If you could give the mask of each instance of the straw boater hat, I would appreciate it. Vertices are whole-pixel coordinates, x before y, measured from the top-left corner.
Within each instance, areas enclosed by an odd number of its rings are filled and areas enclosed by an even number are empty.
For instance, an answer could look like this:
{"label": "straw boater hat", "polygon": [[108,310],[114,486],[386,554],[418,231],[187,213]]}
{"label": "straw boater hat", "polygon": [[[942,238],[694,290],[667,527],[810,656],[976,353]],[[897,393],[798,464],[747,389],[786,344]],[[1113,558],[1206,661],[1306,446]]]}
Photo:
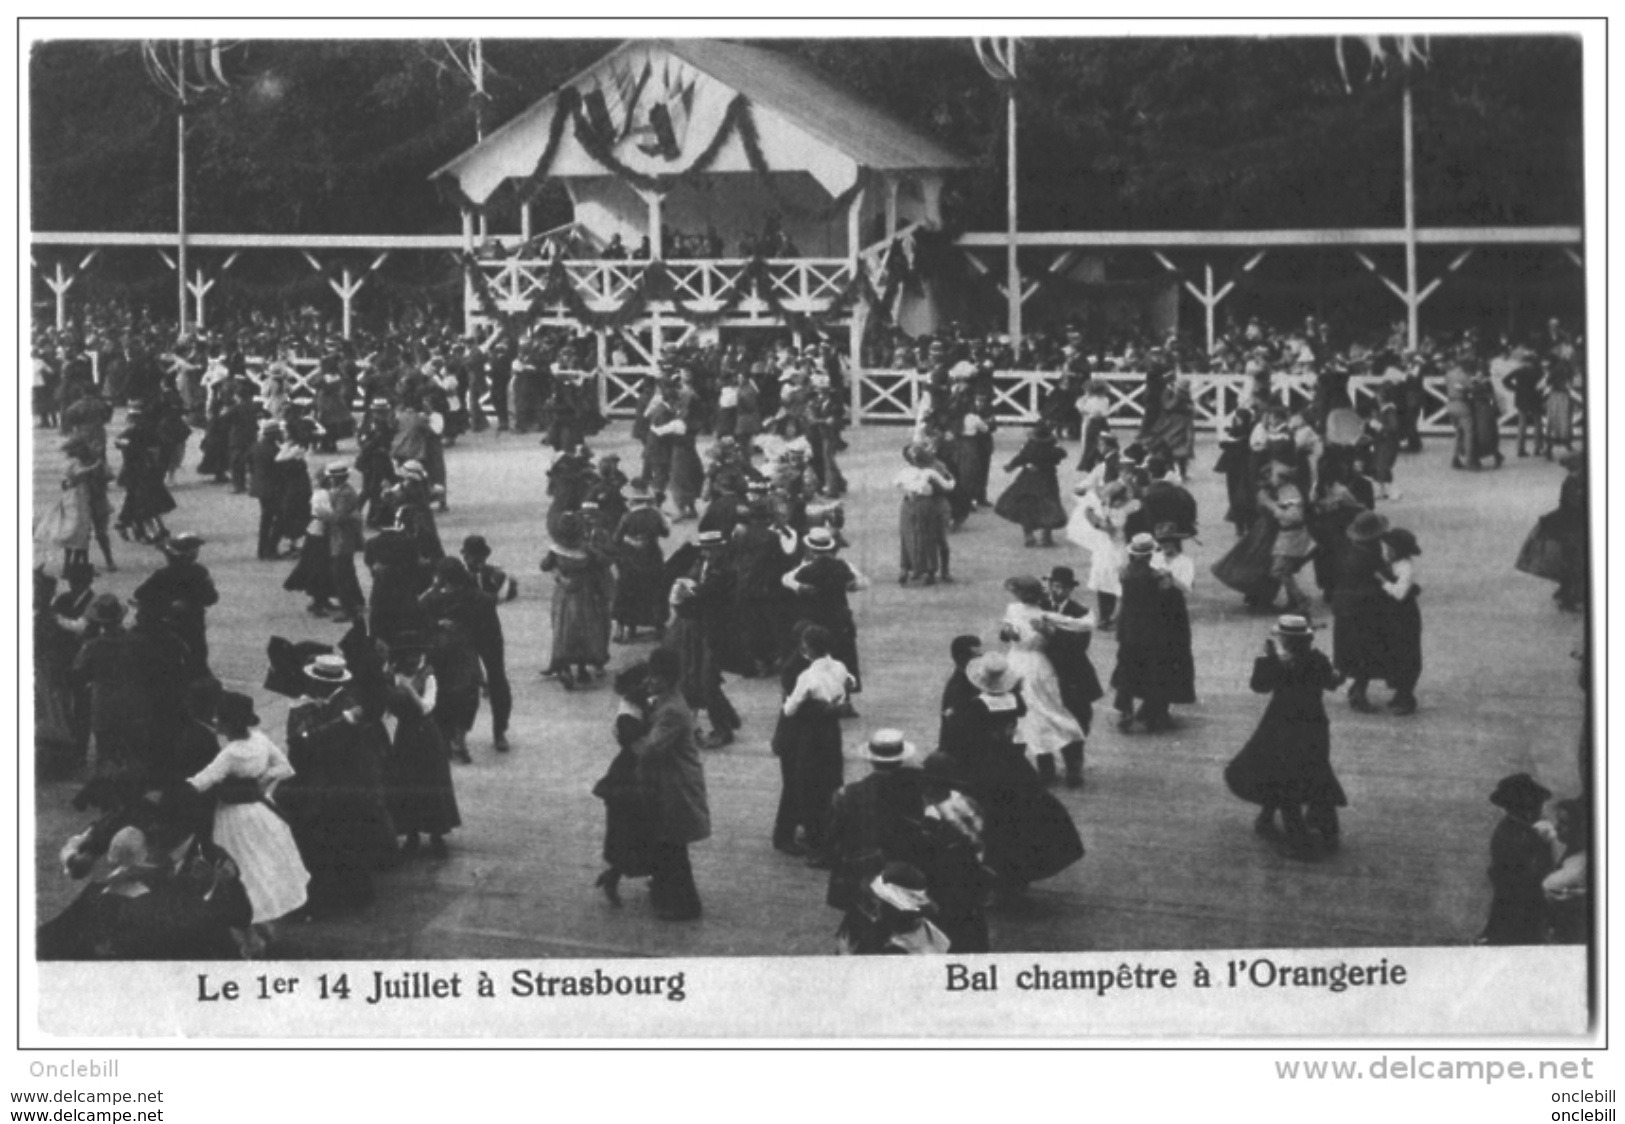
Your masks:
{"label": "straw boater hat", "polygon": [[901,730],[895,729],[887,728],[874,731],[863,754],[871,763],[883,765],[896,765],[913,756],[916,751],[916,746],[906,740]]}
{"label": "straw boater hat", "polygon": [[1313,638],[1313,633],[1320,626],[1314,625],[1305,615],[1287,614],[1279,617],[1276,623],[1270,630],[1270,635],[1285,639],[1298,639],[1309,640]]}
{"label": "straw boater hat", "polygon": [[327,465],[323,472],[323,476],[328,479],[341,478],[347,478],[352,470],[352,463],[347,460],[338,460]]}
{"label": "straw boater hat", "polygon": [[807,548],[811,551],[818,553],[833,553],[837,547],[836,539],[828,528],[819,527],[807,532],[804,541]]}
{"label": "straw boater hat", "polygon": [[977,367],[972,363],[966,360],[962,360],[949,369],[949,379],[956,381],[961,381],[973,378],[977,373]]}
{"label": "straw boater hat", "polygon": [[1140,533],[1135,535],[1128,545],[1128,551],[1129,555],[1148,556],[1156,552],[1156,540],[1151,534]]}
{"label": "straw boater hat", "polygon": [[966,676],[973,686],[984,693],[994,695],[1004,695],[1014,690],[1021,682],[1020,676],[1011,669],[1005,657],[995,652],[985,654],[970,661],[966,667]]}
{"label": "straw boater hat", "polygon": [[339,684],[350,681],[351,675],[343,656],[335,654],[319,655],[304,667],[305,676],[313,681],[328,684]]}
{"label": "straw boater hat", "polygon": [[696,538],[696,544],[702,548],[719,547],[725,544],[725,539],[721,531],[712,529],[700,532]]}
{"label": "straw boater hat", "polygon": [[1377,513],[1367,511],[1359,514],[1350,524],[1347,533],[1349,539],[1356,542],[1368,542],[1376,540],[1389,530],[1390,525],[1387,518]]}

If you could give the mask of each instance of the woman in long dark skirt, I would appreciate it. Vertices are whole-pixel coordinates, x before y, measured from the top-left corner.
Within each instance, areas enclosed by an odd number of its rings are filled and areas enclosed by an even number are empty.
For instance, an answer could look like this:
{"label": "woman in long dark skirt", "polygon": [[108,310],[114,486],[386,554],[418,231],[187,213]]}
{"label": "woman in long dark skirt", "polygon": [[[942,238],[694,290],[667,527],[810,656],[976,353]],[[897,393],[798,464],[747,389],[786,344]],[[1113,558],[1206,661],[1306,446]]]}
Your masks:
{"label": "woman in long dark skirt", "polygon": [[1371,679],[1388,679],[1390,656],[1386,633],[1390,598],[1383,592],[1381,573],[1383,561],[1379,539],[1390,529],[1386,518],[1370,511],[1354,518],[1346,534],[1347,544],[1331,601],[1334,618],[1332,662],[1350,682],[1348,697],[1351,708],[1368,713],[1376,710],[1366,695]]}
{"label": "woman in long dark skirt", "polygon": [[[1255,660],[1250,682],[1252,691],[1272,697],[1254,734],[1224,771],[1226,785],[1241,799],[1262,806],[1254,828],[1264,838],[1281,839],[1288,857],[1308,860],[1316,854],[1309,828],[1319,831],[1325,851],[1335,850],[1340,842],[1337,808],[1347,805],[1347,798],[1331,766],[1329,726],[1323,696],[1343,681],[1324,654],[1313,648],[1313,628],[1305,617],[1289,615],[1281,617],[1265,643],[1264,654]],[[1280,837],[1274,820],[1280,813],[1285,838]]]}
{"label": "woman in long dark skirt", "polygon": [[1225,475],[1228,503],[1225,520],[1234,526],[1238,537],[1244,536],[1255,517],[1257,491],[1252,469],[1252,454],[1249,443],[1255,422],[1252,411],[1243,404],[1230,417],[1220,441],[1221,453],[1214,470]]}
{"label": "woman in long dark skirt", "polygon": [[148,410],[138,404],[129,408],[127,428],[114,443],[122,451],[123,461],[117,481],[126,491],[115,527],[123,537],[142,542],[156,542],[167,534],[162,517],[175,509],[176,503],[163,481],[168,467],[163,463],[161,445],[155,423],[147,417]]}
{"label": "woman in long dark skirt", "polygon": [[1503,778],[1488,799],[1506,813],[1492,835],[1490,845],[1491,864],[1488,873],[1493,893],[1488,917],[1478,942],[1491,945],[1525,945],[1546,943],[1546,904],[1542,882],[1554,867],[1554,855],[1539,814],[1553,793],[1524,772]]}
{"label": "woman in long dark skirt", "polygon": [[1067,455],[1056,443],[1050,428],[1043,422],[1033,428],[1031,437],[1018,454],[1005,467],[1006,472],[1019,471],[1016,479],[1008,486],[995,505],[995,514],[1022,527],[1025,546],[1054,546],[1053,531],[1066,526],[1067,516],[1060,500],[1057,468]]}
{"label": "woman in long dark skirt", "polygon": [[[1084,846],[1064,806],[1048,791],[1020,746],[1014,740],[1018,721],[1027,713],[1018,682],[1001,653],[973,657],[951,678],[945,691],[939,749],[952,759],[966,791],[985,809],[987,860],[1006,891],[1018,892],[1032,882],[1051,877],[1084,856]],[[956,661],[973,649],[960,637],[951,648]]]}
{"label": "woman in long dark skirt", "polygon": [[619,698],[614,730],[619,752],[592,791],[605,805],[605,831],[602,855],[607,867],[594,882],[613,906],[620,906],[619,883],[624,877],[641,878],[651,875],[649,824],[652,812],[649,790],[639,781],[636,756],[631,747],[648,732],[647,665],[641,662],[623,670],[617,676],[613,686]]}
{"label": "woman in long dark skirt", "polygon": [[1386,630],[1388,670],[1385,680],[1395,693],[1388,707],[1397,715],[1412,715],[1417,709],[1415,690],[1422,671],[1422,620],[1418,600],[1421,588],[1416,581],[1414,559],[1422,553],[1414,533],[1402,528],[1393,528],[1381,538],[1384,566],[1381,576],[1382,589],[1389,599]]}
{"label": "woman in long dark skirt", "polygon": [[612,618],[616,630],[613,639],[624,642],[635,639],[639,628],[653,628],[657,634],[663,633],[668,614],[667,590],[664,578],[664,558],[659,540],[669,535],[670,528],[663,514],[653,506],[653,496],[639,483],[634,486],[628,497],[631,508],[621,519],[615,535],[615,557],[616,579]]}
{"label": "woman in long dark skirt", "polygon": [[[332,610],[337,591],[334,578],[329,539],[324,522],[310,517],[305,528],[298,558],[293,569],[283,583],[283,588],[289,592],[304,592],[309,600],[307,612],[316,616],[325,616]],[[296,462],[303,467],[303,459]]]}
{"label": "woman in long dark skirt", "polygon": [[386,696],[386,707],[397,721],[385,770],[385,783],[391,817],[397,834],[405,837],[400,852],[407,857],[417,853],[423,833],[429,836],[429,853],[438,859],[447,856],[444,835],[461,824],[446,740],[431,715],[439,702],[436,676],[427,664],[424,637],[402,637],[392,647],[392,680]]}

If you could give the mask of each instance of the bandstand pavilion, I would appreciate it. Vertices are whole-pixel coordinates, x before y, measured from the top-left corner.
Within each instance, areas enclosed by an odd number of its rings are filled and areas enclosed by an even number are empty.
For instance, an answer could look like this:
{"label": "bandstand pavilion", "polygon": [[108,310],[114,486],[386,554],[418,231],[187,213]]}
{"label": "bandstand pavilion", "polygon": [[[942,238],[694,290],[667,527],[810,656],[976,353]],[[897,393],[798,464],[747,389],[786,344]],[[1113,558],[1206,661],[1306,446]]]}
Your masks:
{"label": "bandstand pavilion", "polygon": [[[551,179],[566,188],[574,210],[571,226],[547,239],[525,237],[515,255],[476,255],[469,283],[470,327],[489,327],[499,314],[595,332],[600,368],[607,373],[606,406],[620,405],[668,348],[682,345],[703,329],[818,328],[848,342],[855,368],[865,324],[877,300],[886,260],[914,229],[940,227],[944,177],[969,161],[841,89],[806,63],[760,48],[709,40],[638,40],[625,43],[433,174],[463,206],[466,244],[476,249],[476,213],[509,192],[528,200]],[[936,327],[930,287],[920,294],[892,293],[890,312],[905,329],[916,332]],[[722,248],[703,257],[666,255],[662,248],[670,229]],[[616,238],[633,253],[647,236],[648,257],[604,257],[603,252]],[[775,246],[762,248],[769,229],[782,234]]]}

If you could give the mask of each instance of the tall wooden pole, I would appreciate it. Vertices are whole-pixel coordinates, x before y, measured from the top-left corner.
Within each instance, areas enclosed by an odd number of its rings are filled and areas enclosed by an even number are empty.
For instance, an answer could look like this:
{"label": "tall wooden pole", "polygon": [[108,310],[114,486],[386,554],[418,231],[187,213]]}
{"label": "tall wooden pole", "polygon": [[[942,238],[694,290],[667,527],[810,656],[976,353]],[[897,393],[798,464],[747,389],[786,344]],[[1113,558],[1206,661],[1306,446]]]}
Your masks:
{"label": "tall wooden pole", "polygon": [[1415,187],[1413,102],[1411,71],[1410,41],[1407,36],[1403,46],[1403,147],[1406,269],[1406,298],[1408,321],[1408,348],[1414,352],[1419,347],[1419,306],[1417,267],[1417,237]]}
{"label": "tall wooden pole", "polygon": [[[177,268],[179,323],[179,334],[184,335],[188,328],[187,243],[186,170],[185,126],[186,102],[184,83],[180,92],[177,114]],[[186,49],[182,44],[182,55],[184,59]]]}
{"label": "tall wooden pole", "polygon": [[[483,143],[485,102],[485,79],[483,55],[483,44],[481,39],[474,39],[472,46],[472,62],[475,108],[476,144]],[[487,215],[482,209],[479,216],[479,237],[482,242],[488,237],[489,232]]]}
{"label": "tall wooden pole", "polygon": [[1007,40],[1007,65],[1012,79],[1006,92],[1007,106],[1007,264],[1008,332],[1013,350],[1019,355],[1022,336],[1022,290],[1017,247],[1018,211],[1017,138],[1017,106],[1014,79],[1016,75],[1015,40]]}

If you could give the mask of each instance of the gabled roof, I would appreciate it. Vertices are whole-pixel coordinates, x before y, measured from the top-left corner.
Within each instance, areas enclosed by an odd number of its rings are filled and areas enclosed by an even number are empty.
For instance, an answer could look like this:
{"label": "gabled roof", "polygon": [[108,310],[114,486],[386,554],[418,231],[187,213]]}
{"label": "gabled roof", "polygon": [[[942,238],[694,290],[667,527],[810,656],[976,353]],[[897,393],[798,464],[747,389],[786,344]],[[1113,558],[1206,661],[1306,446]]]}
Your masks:
{"label": "gabled roof", "polygon": [[968,167],[969,161],[835,84],[810,64],[777,52],[720,40],[657,40],[661,46],[755,102],[773,110],[817,138],[852,157],[860,165],[883,171]]}
{"label": "gabled roof", "polygon": [[[626,41],[564,85],[587,91],[614,61],[639,49],[663,51],[749,100],[862,168],[898,172],[967,167],[970,161],[841,88],[810,65],[776,52],[724,41],[663,39]],[[458,176],[493,157],[505,165],[510,159],[496,155],[518,146],[536,151],[527,154],[532,162],[541,149],[537,134],[552,118],[559,96],[554,92],[431,174],[431,179],[446,174]],[[490,183],[490,174],[475,173],[475,178]]]}

